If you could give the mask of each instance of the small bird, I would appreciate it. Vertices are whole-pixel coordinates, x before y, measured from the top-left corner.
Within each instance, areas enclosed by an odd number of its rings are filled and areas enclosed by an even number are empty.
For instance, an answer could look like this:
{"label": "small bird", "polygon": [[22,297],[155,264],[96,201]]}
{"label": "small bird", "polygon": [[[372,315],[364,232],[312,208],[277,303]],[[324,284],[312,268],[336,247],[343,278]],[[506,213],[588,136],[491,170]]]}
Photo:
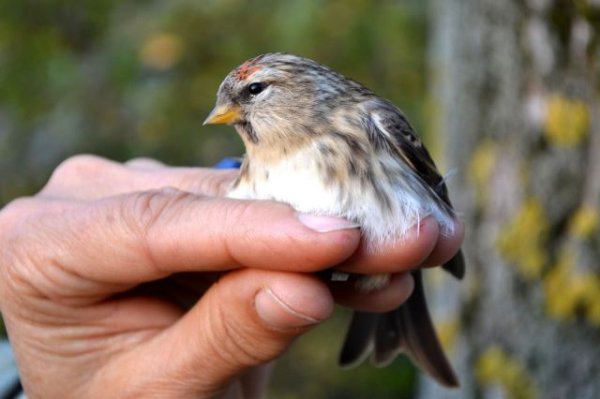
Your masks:
{"label": "small bird", "polygon": [[[374,249],[388,241],[400,239],[424,217],[433,216],[439,224],[443,234],[451,234],[455,227],[455,213],[449,199],[446,186],[429,154],[402,112],[390,102],[377,96],[364,86],[310,59],[283,53],[268,53],[248,60],[228,74],[218,89],[216,105],[204,124],[229,124],[234,126],[245,144],[246,154],[228,197],[242,199],[266,199],[284,202],[302,212],[343,217],[360,225],[363,238]],[[445,386],[458,386],[458,380],[440,345],[427,309],[420,271],[413,271],[414,291],[406,302],[395,310],[385,313],[354,312],[340,356],[340,364],[345,367],[359,364],[369,355],[376,366],[388,365],[400,352],[404,352],[420,367]],[[365,291],[381,289],[388,283],[389,275],[363,276],[357,280],[358,288]],[[460,251],[442,267],[458,278],[462,278],[465,270],[463,255]]]}

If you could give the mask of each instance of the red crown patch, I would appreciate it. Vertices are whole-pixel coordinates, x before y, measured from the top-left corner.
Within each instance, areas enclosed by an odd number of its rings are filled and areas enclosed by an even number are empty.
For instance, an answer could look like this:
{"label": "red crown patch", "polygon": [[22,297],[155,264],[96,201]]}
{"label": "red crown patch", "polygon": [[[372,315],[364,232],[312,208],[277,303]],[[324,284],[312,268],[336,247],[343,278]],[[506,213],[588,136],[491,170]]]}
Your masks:
{"label": "red crown patch", "polygon": [[235,73],[235,77],[239,80],[243,80],[247,79],[250,75],[260,69],[260,66],[256,64],[257,59],[252,59],[247,61],[240,66]]}

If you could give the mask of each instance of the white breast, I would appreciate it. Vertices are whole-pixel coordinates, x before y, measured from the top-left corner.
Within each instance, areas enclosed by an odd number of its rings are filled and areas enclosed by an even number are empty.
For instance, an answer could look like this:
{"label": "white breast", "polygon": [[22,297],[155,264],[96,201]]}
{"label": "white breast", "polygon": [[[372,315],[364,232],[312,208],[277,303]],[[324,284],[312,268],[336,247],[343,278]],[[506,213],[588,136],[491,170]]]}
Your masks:
{"label": "white breast", "polygon": [[[288,203],[300,212],[341,216],[360,224],[364,235],[370,242],[376,243],[399,238],[426,216],[433,215],[439,222],[443,231],[450,232],[454,229],[453,218],[442,209],[432,200],[430,192],[414,179],[410,177],[412,174],[406,165],[393,158],[373,163],[373,167],[386,167],[388,175],[392,175],[385,184],[381,184],[379,192],[363,188],[356,182],[345,182],[346,186],[325,184],[321,172],[313,160],[319,158],[312,148],[307,148],[275,163],[270,162],[267,166],[254,159],[249,166],[250,179],[242,182],[227,195],[231,198],[242,199],[268,199]],[[387,197],[392,209],[387,209],[383,206],[382,195]]]}
{"label": "white breast", "polygon": [[316,163],[311,161],[314,157],[306,155],[307,149],[298,152],[275,163],[270,162],[268,166],[256,160],[251,163],[249,172],[251,177],[250,181],[243,181],[227,195],[231,198],[244,199],[270,199],[288,203],[300,212],[322,214],[339,215],[342,211],[340,205],[339,191],[333,186],[326,186],[321,179]]}

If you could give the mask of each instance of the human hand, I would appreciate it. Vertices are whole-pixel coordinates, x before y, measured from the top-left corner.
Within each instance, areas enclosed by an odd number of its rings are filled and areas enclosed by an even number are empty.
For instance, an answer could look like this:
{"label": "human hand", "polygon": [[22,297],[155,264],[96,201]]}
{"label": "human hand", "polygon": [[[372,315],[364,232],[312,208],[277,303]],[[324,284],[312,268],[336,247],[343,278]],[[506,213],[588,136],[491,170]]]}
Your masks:
{"label": "human hand", "polygon": [[[194,168],[169,168],[151,160],[139,160],[123,165],[92,156],[77,156],[60,165],[44,189],[34,197],[15,200],[0,212],[0,305],[20,369],[23,386],[30,398],[77,397],[259,397],[264,385],[251,377],[264,374],[265,368],[256,369],[282,354],[294,338],[330,316],[334,301],[362,310],[383,311],[395,308],[408,297],[413,283],[409,274],[402,273],[419,265],[449,259],[459,246],[462,232],[453,237],[440,237],[436,222],[427,219],[414,234],[384,253],[372,254],[360,246],[360,231],[340,219],[299,216],[287,205],[264,201],[237,201],[219,197],[237,172]],[[351,286],[323,282],[311,273],[337,265],[358,272],[393,272],[397,274],[388,288],[370,294],[355,292]]]}

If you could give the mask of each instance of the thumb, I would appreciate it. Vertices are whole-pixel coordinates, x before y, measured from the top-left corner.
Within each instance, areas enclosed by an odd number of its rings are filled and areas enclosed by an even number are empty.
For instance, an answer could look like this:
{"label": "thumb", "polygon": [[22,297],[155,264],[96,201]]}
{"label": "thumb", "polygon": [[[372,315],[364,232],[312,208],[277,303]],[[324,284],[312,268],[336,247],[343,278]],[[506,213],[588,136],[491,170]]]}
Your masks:
{"label": "thumb", "polygon": [[296,337],[330,316],[334,306],[333,299],[327,287],[314,276],[299,274],[251,269],[244,269],[229,273],[216,283],[184,317],[157,339],[163,342],[155,342],[148,359],[152,359],[152,376],[144,372],[149,378],[148,383],[163,387],[172,387],[175,392],[168,392],[174,397],[211,397],[226,388],[233,379],[252,367],[266,363],[280,356]]}

